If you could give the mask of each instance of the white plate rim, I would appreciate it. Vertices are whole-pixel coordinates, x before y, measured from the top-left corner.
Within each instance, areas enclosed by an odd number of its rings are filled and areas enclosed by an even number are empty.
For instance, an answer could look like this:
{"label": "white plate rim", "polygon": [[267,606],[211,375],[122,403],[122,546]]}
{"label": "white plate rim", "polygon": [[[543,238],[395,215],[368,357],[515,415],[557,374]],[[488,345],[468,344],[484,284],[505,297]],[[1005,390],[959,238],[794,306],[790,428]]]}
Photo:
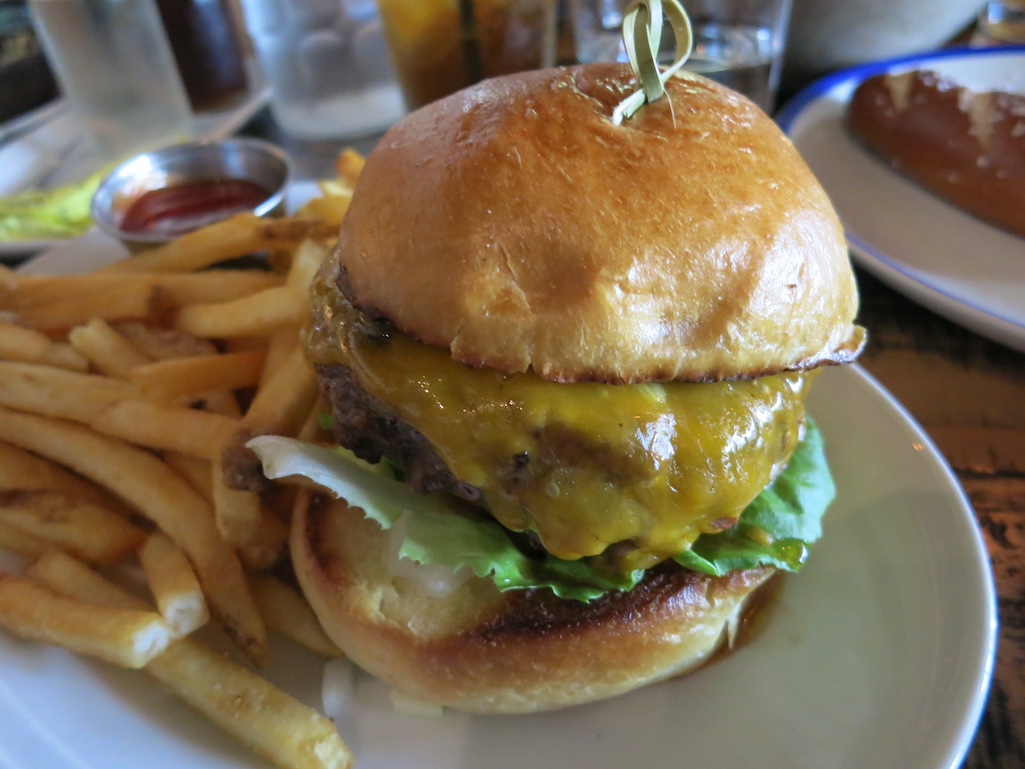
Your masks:
{"label": "white plate rim", "polygon": [[[979,305],[955,292],[933,284],[907,267],[898,259],[847,231],[847,241],[857,262],[897,290],[947,318],[988,338],[1025,352],[1025,324]],[[955,47],[927,53],[897,57],[858,65],[828,75],[806,87],[784,105],[777,114],[776,122],[789,137],[803,116],[822,99],[830,98],[835,91],[879,73],[942,60],[999,57],[1021,58],[1025,64],[1025,46],[1001,46],[989,48]]]}

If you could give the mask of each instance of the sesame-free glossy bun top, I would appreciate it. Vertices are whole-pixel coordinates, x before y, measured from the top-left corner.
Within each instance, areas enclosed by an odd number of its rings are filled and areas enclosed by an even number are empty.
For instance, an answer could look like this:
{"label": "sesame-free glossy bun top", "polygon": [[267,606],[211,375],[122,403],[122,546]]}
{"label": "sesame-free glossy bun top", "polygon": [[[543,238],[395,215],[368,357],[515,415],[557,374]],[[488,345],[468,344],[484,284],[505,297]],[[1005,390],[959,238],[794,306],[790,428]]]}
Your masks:
{"label": "sesame-free glossy bun top", "polygon": [[636,86],[627,67],[611,64],[538,71],[489,80],[416,111],[391,128],[368,157],[340,234],[340,261],[352,303],[424,343],[449,349],[454,360],[513,373],[531,370],[552,381],[638,382],[656,380],[710,381],[852,361],[863,344],[864,331],[855,325],[857,294],[840,223],[822,188],[787,138],[766,115],[744,97],[702,77],[681,73],[667,83],[668,94],[619,126],[611,123],[612,108]]}

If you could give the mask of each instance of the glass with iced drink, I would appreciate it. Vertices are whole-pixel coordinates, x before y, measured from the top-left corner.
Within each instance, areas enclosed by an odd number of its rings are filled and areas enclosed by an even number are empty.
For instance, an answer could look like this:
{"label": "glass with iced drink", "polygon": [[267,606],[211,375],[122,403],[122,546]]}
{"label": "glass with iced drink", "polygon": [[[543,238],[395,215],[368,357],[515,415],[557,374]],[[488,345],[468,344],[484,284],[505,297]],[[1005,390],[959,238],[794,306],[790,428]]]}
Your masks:
{"label": "glass with iced drink", "polygon": [[241,33],[228,0],[156,0],[191,106],[197,111],[211,111],[230,108],[247,95],[248,81]]}
{"label": "glass with iced drink", "polygon": [[[781,74],[786,32],[791,11],[791,0],[682,0],[693,26],[694,48],[684,68],[718,81],[746,95],[768,112],[773,109]],[[624,12],[633,0],[569,0],[575,43],[576,58],[581,62],[604,61],[627,61],[623,45],[621,25]],[[663,42],[672,41],[672,34],[663,36]]]}
{"label": "glass with iced drink", "polygon": [[378,0],[382,21],[407,107],[413,109],[488,77],[550,66],[554,63],[555,39],[555,0]]}
{"label": "glass with iced drink", "polygon": [[972,41],[988,45],[1025,45],[1025,0],[989,0],[979,15],[977,27]]}
{"label": "glass with iced drink", "polygon": [[402,101],[383,37],[374,0],[243,0],[246,24],[271,87],[271,110],[278,124],[292,137],[309,140],[340,138],[372,134],[387,127],[403,114]]}

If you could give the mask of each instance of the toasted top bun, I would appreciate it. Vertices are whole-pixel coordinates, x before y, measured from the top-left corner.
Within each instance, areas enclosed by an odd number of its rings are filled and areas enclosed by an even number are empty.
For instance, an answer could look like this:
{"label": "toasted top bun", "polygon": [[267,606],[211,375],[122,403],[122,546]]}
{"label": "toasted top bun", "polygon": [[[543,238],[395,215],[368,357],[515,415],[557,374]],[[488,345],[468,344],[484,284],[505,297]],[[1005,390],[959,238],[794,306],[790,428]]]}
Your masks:
{"label": "toasted top bun", "polygon": [[411,574],[397,574],[387,565],[395,559],[387,534],[358,510],[322,495],[303,492],[293,517],[291,545],[294,567],[304,592],[326,632],[352,660],[399,691],[419,700],[479,713],[518,713],[553,709],[607,698],[690,670],[709,660],[728,639],[729,629],[747,616],[749,598],[776,573],[768,567],[734,571],[719,579],[689,571],[671,562],[657,566],[633,591],[609,594],[590,603],[557,598],[547,591],[525,590],[500,593],[491,581],[472,577],[443,594]]}
{"label": "toasted top bun", "polygon": [[552,381],[635,382],[657,380],[713,381],[851,361],[863,344],[863,330],[853,324],[858,300],[840,223],[820,185],[787,139],[764,113],[742,96],[700,76],[681,74],[667,82],[668,94],[616,127],[609,119],[615,105],[636,87],[627,67],[611,64],[539,71],[489,80],[410,114],[385,135],[368,158],[340,233],[341,262],[353,303],[425,343],[450,349],[454,360],[513,373],[530,369]]}

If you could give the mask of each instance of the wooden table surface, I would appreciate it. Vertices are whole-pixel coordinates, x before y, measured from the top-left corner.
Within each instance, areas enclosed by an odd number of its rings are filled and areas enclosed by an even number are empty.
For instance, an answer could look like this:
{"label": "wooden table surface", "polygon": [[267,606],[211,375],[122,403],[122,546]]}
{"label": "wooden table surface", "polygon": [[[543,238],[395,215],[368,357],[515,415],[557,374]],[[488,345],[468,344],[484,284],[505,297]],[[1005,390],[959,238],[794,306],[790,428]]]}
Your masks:
{"label": "wooden table surface", "polygon": [[968,769],[1019,769],[1025,766],[1025,354],[987,340],[944,319],[904,298],[864,272],[858,271],[862,298],[861,323],[869,329],[870,343],[859,361],[914,415],[951,464],[972,503],[989,550],[995,576],[1000,627],[996,669],[984,715],[964,766]]}

